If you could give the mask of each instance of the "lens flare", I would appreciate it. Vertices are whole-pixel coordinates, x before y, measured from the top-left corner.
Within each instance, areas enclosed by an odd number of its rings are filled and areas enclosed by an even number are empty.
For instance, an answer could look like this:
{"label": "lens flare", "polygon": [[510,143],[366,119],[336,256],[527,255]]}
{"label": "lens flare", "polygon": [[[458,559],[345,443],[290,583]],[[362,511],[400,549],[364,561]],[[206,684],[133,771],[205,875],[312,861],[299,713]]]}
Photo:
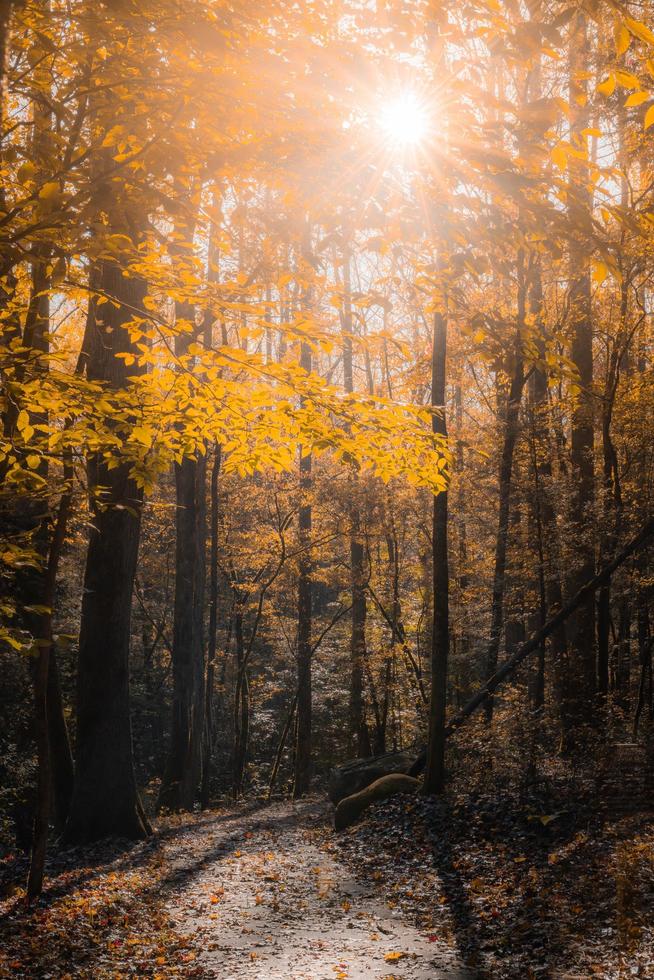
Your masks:
{"label": "lens flare", "polygon": [[386,138],[400,148],[415,146],[424,140],[428,134],[429,124],[429,115],[425,107],[412,92],[405,92],[387,101],[380,114],[380,124]]}

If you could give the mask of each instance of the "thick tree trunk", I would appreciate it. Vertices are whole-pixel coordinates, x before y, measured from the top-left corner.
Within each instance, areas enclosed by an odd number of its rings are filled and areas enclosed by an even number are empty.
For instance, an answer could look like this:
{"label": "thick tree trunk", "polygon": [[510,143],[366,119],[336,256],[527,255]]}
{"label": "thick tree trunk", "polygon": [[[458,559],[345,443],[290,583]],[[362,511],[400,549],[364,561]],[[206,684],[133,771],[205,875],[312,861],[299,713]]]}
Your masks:
{"label": "thick tree trunk", "polygon": [[[137,562],[143,494],[131,478],[127,464],[110,469],[103,458],[91,457],[88,472],[93,517],[86,560],[81,618],[77,689],[77,724],[75,785],[65,835],[66,842],[85,842],[111,835],[135,839],[144,837],[151,831],[144,817],[137,789],[133,763],[129,694],[129,656],[132,594]],[[125,325],[142,306],[146,286],[138,276],[125,277],[115,263],[105,260],[100,263],[98,283],[103,295],[113,296],[118,305],[90,300],[87,374],[91,380],[103,381],[118,389],[127,385],[127,374],[139,369],[127,368],[118,353],[135,353]]]}
{"label": "thick tree trunk", "polygon": [[[201,793],[203,748],[206,736],[205,721],[205,662],[204,617],[206,570],[206,455],[199,453],[175,465],[176,507],[176,562],[173,637],[173,703],[170,746],[159,797],[159,806],[172,811],[192,810]],[[176,354],[181,357],[186,356],[191,340],[197,335],[194,326],[196,308],[189,302],[176,303],[176,323],[181,326],[174,343]],[[184,238],[176,246],[176,254],[183,256],[191,252],[194,226],[180,220],[175,228]]]}
{"label": "thick tree trunk", "polygon": [[[428,742],[424,786],[424,792],[430,794],[443,792],[445,769],[445,729],[449,644],[449,573],[448,550],[448,494],[446,490],[434,496],[432,513],[433,611],[431,647],[431,680]],[[445,411],[447,340],[447,322],[443,313],[437,312],[433,318],[431,403],[435,411],[432,417],[433,432],[444,437],[448,436]]]}
{"label": "thick tree trunk", "polygon": [[198,798],[202,779],[202,750],[204,735],[205,682],[203,620],[205,569],[205,482],[206,468],[204,457],[185,459],[175,466],[176,496],[176,566],[173,635],[173,708],[170,747],[158,804],[168,810],[192,810]]}

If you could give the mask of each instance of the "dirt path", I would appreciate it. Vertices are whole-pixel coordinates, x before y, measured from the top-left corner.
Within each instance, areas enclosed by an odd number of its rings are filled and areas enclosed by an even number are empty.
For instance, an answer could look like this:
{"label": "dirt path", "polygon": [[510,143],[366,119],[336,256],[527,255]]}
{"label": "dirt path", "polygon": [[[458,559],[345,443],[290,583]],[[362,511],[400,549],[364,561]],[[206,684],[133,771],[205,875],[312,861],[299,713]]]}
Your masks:
{"label": "dirt path", "polygon": [[376,888],[357,881],[348,868],[333,858],[325,828],[328,817],[325,803],[313,801],[298,803],[282,803],[258,810],[244,809],[210,817],[187,830],[171,844],[166,857],[173,870],[169,909],[180,931],[189,936],[189,975],[199,966],[203,974],[223,980],[387,980],[405,978],[421,980],[473,980],[452,951],[435,938],[422,935],[386,904]]}

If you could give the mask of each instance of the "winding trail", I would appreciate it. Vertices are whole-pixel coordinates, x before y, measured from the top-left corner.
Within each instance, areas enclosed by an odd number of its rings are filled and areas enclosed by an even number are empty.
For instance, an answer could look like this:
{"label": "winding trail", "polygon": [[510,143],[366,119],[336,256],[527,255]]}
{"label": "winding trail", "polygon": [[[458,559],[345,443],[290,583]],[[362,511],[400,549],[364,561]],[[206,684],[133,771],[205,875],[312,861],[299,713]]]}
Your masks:
{"label": "winding trail", "polygon": [[258,809],[238,808],[209,816],[178,835],[166,858],[172,870],[168,907],[179,931],[188,937],[189,977],[196,969],[199,975],[229,980],[449,980],[474,980],[453,951],[445,944],[421,934],[388,906],[374,884],[361,883],[330,851],[329,814],[324,799],[280,804]]}

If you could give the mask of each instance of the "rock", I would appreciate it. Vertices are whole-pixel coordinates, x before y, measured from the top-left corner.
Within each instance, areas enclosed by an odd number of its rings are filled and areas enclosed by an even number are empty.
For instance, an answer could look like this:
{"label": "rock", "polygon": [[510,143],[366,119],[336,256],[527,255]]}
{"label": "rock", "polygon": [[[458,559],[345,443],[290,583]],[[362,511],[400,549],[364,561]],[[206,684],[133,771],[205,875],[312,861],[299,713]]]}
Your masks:
{"label": "rock", "polygon": [[416,792],[421,785],[421,781],[403,773],[392,773],[381,777],[362,790],[341,800],[336,808],[335,817],[335,827],[337,831],[345,829],[357,820],[361,815],[372,803],[401,794],[411,794]]}
{"label": "rock", "polygon": [[403,773],[408,774],[416,759],[417,751],[387,753],[363,759],[352,760],[334,769],[331,774],[328,785],[328,794],[335,806],[344,798],[358,792],[383,776],[393,773]]}

